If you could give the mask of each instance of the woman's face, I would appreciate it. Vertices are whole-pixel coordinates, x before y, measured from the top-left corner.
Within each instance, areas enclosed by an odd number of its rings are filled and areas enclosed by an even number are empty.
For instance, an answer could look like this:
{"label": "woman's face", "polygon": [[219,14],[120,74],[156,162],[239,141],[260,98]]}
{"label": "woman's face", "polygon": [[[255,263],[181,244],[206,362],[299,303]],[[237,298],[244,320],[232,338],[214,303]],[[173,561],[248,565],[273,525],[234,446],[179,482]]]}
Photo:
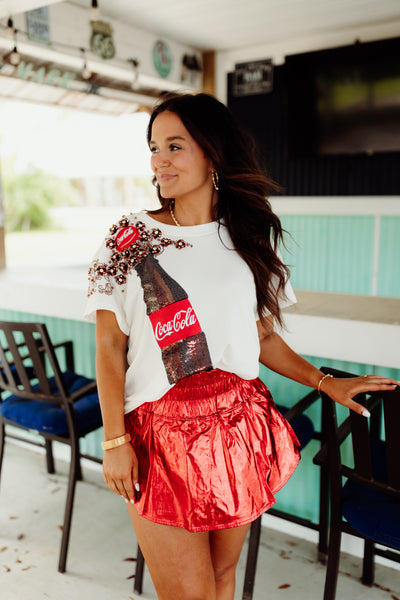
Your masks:
{"label": "woman's face", "polygon": [[152,154],[151,159],[151,167],[156,177],[162,198],[182,198],[195,195],[209,199],[212,194],[212,182],[210,173],[212,168],[211,160],[206,157],[203,150],[190,134],[177,114],[165,110],[157,116],[152,124],[151,139],[149,143],[149,147]]}

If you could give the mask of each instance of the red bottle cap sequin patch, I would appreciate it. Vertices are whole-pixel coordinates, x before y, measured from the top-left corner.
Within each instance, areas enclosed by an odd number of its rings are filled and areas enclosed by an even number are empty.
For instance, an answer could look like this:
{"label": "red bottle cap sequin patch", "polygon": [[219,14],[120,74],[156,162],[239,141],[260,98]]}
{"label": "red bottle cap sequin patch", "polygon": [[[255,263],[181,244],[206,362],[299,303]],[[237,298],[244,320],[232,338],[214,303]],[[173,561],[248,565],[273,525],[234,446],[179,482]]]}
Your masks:
{"label": "red bottle cap sequin patch", "polygon": [[121,229],[118,233],[115,239],[116,247],[118,251],[128,248],[131,244],[135,242],[139,236],[139,232],[136,228],[132,226],[128,226]]}
{"label": "red bottle cap sequin patch", "polygon": [[163,348],[181,340],[192,336],[201,332],[201,327],[190,301],[186,298],[160,309],[149,315],[152,325],[155,337],[160,347]]}

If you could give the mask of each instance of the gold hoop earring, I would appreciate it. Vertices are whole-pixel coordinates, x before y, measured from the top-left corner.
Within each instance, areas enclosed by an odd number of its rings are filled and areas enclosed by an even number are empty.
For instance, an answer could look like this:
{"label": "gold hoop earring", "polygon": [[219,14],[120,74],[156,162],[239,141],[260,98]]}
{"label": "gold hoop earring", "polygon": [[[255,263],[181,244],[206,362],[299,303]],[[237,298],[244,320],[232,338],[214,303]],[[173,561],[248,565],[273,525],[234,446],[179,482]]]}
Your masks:
{"label": "gold hoop earring", "polygon": [[214,169],[211,170],[211,175],[214,188],[217,192],[219,189],[219,179],[217,171]]}

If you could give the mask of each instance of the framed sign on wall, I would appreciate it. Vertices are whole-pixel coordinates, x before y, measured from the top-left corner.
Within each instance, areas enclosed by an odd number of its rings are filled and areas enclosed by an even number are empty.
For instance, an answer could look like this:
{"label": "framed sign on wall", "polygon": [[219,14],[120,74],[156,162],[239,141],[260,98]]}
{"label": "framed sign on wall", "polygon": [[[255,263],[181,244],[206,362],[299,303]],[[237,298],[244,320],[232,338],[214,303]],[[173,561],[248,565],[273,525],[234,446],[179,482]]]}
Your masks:
{"label": "framed sign on wall", "polygon": [[158,40],[154,43],[153,52],[153,60],[154,66],[158,74],[162,77],[166,77],[170,74],[172,66],[172,55],[168,45],[164,41]]}

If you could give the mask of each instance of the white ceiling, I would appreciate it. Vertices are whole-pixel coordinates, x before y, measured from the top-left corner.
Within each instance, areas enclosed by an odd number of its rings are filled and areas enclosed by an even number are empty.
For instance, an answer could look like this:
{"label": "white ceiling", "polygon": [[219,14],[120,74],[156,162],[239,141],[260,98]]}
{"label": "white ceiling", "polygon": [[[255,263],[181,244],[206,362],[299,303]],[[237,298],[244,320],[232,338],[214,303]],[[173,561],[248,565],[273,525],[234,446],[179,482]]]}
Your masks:
{"label": "white ceiling", "polygon": [[[205,50],[209,49],[220,50],[232,49],[260,44],[285,42],[294,38],[303,38],[350,29],[388,24],[398,21],[400,30],[400,0],[98,0],[100,12],[104,17],[114,18],[144,30]],[[33,8],[54,3],[59,0],[0,0],[0,18]],[[70,0],[70,3],[90,8],[91,0]]]}

